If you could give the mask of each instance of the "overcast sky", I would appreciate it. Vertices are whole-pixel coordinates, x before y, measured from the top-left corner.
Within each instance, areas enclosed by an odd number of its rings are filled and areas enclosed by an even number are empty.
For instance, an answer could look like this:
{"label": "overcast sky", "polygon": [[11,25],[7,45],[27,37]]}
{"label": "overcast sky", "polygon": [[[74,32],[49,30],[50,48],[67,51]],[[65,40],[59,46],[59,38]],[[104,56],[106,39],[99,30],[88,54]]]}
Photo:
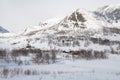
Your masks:
{"label": "overcast sky", "polygon": [[0,26],[1,26],[8,29],[9,31],[14,32],[22,31],[27,27],[31,26],[35,26],[39,24],[40,21],[43,21],[51,18],[63,16],[76,9],[81,8],[89,10],[94,10],[99,7],[106,5],[113,4],[113,5],[115,4],[119,4],[120,2],[120,0],[0,0]]}

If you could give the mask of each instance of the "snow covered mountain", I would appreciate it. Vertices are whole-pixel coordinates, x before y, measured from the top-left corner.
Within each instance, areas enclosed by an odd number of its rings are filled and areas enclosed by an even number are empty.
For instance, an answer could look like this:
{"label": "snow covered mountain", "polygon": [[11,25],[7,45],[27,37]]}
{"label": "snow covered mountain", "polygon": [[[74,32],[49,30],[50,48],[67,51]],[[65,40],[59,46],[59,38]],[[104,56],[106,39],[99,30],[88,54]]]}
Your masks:
{"label": "snow covered mountain", "polygon": [[[120,23],[120,5],[110,5],[99,8],[95,11],[89,11],[81,9],[78,9],[61,18],[56,18],[40,22],[38,26],[33,26],[26,28],[24,32],[19,34],[8,33],[4,34],[0,34],[0,69],[1,75],[0,80],[7,79],[11,80],[24,79],[25,76],[27,76],[26,79],[37,80],[48,80],[48,78],[51,80],[70,80],[68,79],[75,80],[80,80],[78,79],[85,80],[119,80],[120,78],[120,67],[119,69],[120,63],[119,65],[120,57]],[[0,30],[2,30],[2,32],[8,32],[1,27],[0,26]]]}
{"label": "snow covered mountain", "polygon": [[[59,23],[61,27],[62,26],[70,28],[69,27],[77,28],[76,27],[78,28],[85,29],[98,29],[99,28],[99,24],[98,26],[96,19],[94,18],[94,14],[92,12],[85,10],[78,9],[71,14],[67,16]],[[90,27],[91,26],[93,27]]]}
{"label": "snow covered mountain", "polygon": [[79,35],[83,33],[85,31],[94,32],[96,31],[97,33],[99,29],[100,31],[99,27],[100,29],[101,27],[99,23],[99,21],[97,21],[95,15],[91,12],[86,10],[78,9],[76,10],[72,13],[71,13],[68,15],[59,19],[53,19],[45,21],[39,24],[39,26],[31,27],[27,28],[24,33],[25,34],[34,34],[38,32],[40,33],[41,32],[43,34],[54,34],[52,35],[57,34],[55,35],[59,34],[74,35]]}
{"label": "snow covered mountain", "polygon": [[0,33],[8,33],[10,31],[8,31],[2,27],[0,25]]}
{"label": "snow covered mountain", "polygon": [[66,16],[59,19],[53,19],[45,21],[39,24],[41,25],[33,27],[28,27],[25,32],[25,34],[28,33],[26,34],[36,33],[38,30],[38,32],[42,31],[42,33],[49,34],[53,34],[64,33],[64,34],[66,33],[70,35],[71,33],[74,34],[74,32],[79,35],[80,35],[81,31],[83,34],[83,31],[96,32],[94,31],[98,32],[102,30],[104,28],[102,27],[117,28],[119,29],[120,27],[119,28],[120,22],[120,5],[107,5],[109,6],[105,6],[97,9],[98,10],[91,12],[93,11],[82,10],[84,9],[78,9]]}
{"label": "snow covered mountain", "polygon": [[[110,5],[110,6],[103,7],[98,9],[95,11],[89,11],[81,9],[78,9],[71,13],[63,17],[55,19],[52,19],[42,22],[37,26],[29,27],[22,33],[18,35],[13,36],[9,38],[8,37],[1,40],[0,40],[3,46],[0,46],[1,48],[5,47],[6,48],[5,44],[9,45],[6,47],[10,48],[9,47],[13,49],[16,48],[26,48],[27,44],[29,43],[32,47],[47,50],[53,49],[65,51],[66,50],[68,51],[73,50],[77,50],[84,49],[89,50],[104,51],[111,52],[111,50],[113,50],[117,52],[115,53],[119,53],[120,41],[120,36],[119,17],[119,5],[113,6]],[[3,36],[2,37],[3,39]]]}
{"label": "snow covered mountain", "polygon": [[[33,64],[48,63],[55,62],[55,61],[61,64],[62,59],[64,62],[67,58],[73,60],[74,63],[74,59],[79,59],[79,61],[82,59],[88,59],[86,60],[92,59],[111,59],[109,62],[105,62],[105,64],[110,62],[111,61],[113,62],[115,58],[118,60],[119,57],[117,58],[113,56],[112,60],[108,55],[119,54],[120,54],[120,35],[119,18],[119,14],[114,15],[114,9],[117,13],[116,9],[117,9],[119,13],[118,7],[114,7],[106,6],[109,8],[104,9],[101,8],[95,11],[89,11],[81,9],[78,9],[69,14],[57,19],[56,18],[40,22],[38,26],[33,26],[26,28],[24,32],[20,34],[13,34],[9,33],[5,34],[0,34],[0,45],[2,60],[14,62],[19,65],[22,64]],[[92,63],[92,65],[94,65],[99,61],[103,62],[101,60],[97,60],[96,63]],[[85,61],[85,66],[88,65]],[[104,68],[103,67],[104,63],[102,66],[102,70]],[[9,51],[10,54],[6,53]],[[2,54],[6,54],[5,56]],[[55,55],[57,56],[55,59]],[[110,68],[109,68],[109,69],[113,70]]]}
{"label": "snow covered mountain", "polygon": [[102,20],[104,24],[107,24],[104,26],[109,27],[115,27],[120,28],[119,26],[120,24],[120,5],[107,5],[105,6],[104,6],[100,8],[99,8],[95,11],[94,12],[96,15],[97,19],[98,19]]}

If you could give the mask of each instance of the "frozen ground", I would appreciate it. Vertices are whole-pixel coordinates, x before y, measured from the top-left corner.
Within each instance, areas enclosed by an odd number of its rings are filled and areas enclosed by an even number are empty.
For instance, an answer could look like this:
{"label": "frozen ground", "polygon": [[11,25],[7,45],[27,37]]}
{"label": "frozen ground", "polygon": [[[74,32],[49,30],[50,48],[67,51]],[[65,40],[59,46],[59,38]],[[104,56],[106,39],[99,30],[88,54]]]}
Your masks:
{"label": "frozen ground", "polygon": [[[54,64],[49,64],[31,65],[24,65],[20,66],[14,65],[1,65],[0,68],[0,72],[2,73],[4,68],[10,69],[8,70],[12,72],[10,72],[7,74],[7,78],[5,78],[5,76],[1,74],[0,75],[0,80],[120,80],[120,55],[109,55],[109,59],[86,60],[74,60],[76,61],[68,60],[61,60],[58,62]],[[18,73],[15,74],[15,73],[18,69]],[[29,73],[27,73],[25,72],[29,70]]]}

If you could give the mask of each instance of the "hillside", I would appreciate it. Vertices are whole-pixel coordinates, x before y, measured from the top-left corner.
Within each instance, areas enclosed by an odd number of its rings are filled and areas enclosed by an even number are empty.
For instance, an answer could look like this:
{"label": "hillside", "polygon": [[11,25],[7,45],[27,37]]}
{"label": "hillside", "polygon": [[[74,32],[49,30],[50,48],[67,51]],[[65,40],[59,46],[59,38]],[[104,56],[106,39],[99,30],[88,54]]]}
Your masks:
{"label": "hillside", "polygon": [[[119,5],[117,5],[118,7],[109,5],[111,6],[109,6],[100,8],[95,11],[89,11],[81,9],[78,9],[71,13],[63,17],[56,19],[51,19],[40,23],[39,26],[28,27],[24,32],[18,35],[13,36],[8,38],[8,36],[1,36],[4,37],[1,41],[2,44],[1,48],[5,48],[16,49],[19,47],[20,48],[26,48],[27,44],[28,44],[35,48],[43,50],[48,50],[52,49],[64,51],[73,51],[83,49],[88,50],[108,52],[111,53],[111,49],[114,50],[115,53],[119,53],[120,39],[119,40],[120,32],[120,27],[115,25],[119,25],[119,16],[118,18],[119,14],[114,15],[113,12],[117,10],[119,13]],[[111,15],[116,17],[117,19],[118,22],[115,24],[113,23],[117,21],[111,17],[109,17],[108,13]],[[112,20],[112,22],[110,24],[108,21],[108,20]],[[8,47],[4,46],[5,43],[6,45],[7,43]],[[109,24],[109,26],[107,25]]]}

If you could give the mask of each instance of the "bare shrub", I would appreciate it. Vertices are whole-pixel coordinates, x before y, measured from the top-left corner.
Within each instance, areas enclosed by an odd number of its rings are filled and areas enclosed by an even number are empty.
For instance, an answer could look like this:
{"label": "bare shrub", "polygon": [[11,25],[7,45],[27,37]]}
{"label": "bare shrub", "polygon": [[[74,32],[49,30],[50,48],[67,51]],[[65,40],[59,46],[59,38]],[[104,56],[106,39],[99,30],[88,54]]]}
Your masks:
{"label": "bare shrub", "polygon": [[29,52],[29,50],[24,48],[20,48],[22,49],[15,49],[11,51],[11,52],[13,56],[17,56],[22,55],[27,56]]}
{"label": "bare shrub", "polygon": [[5,68],[4,68],[2,72],[3,76],[6,78],[7,78],[9,73],[9,69]]}
{"label": "bare shrub", "polygon": [[98,51],[86,50],[82,49],[78,51],[68,51],[70,52],[63,51],[64,53],[71,54],[74,59],[76,55],[77,56],[80,58],[89,59],[94,59],[101,58],[102,59],[107,58],[106,52],[104,51]]}
{"label": "bare shrub", "polygon": [[107,58],[106,53],[102,51],[94,51],[94,57],[99,59],[102,58],[102,59]]}
{"label": "bare shrub", "polygon": [[44,56],[45,62],[49,64],[50,62],[49,63],[50,58],[49,54],[45,54],[45,58]]}
{"label": "bare shrub", "polygon": [[7,52],[5,49],[0,49],[0,59],[2,59],[6,56]]}
{"label": "bare shrub", "polygon": [[42,63],[43,61],[43,57],[42,59],[43,55],[41,50],[34,50],[36,51],[32,51],[36,53],[35,56],[35,58],[33,58],[33,61],[38,64]]}
{"label": "bare shrub", "polygon": [[52,51],[51,55],[52,53],[51,60],[52,58],[52,63],[55,63],[56,59],[56,53],[53,49]]}
{"label": "bare shrub", "polygon": [[29,70],[25,70],[24,73],[26,75],[30,75],[31,73],[32,72],[28,69]]}

